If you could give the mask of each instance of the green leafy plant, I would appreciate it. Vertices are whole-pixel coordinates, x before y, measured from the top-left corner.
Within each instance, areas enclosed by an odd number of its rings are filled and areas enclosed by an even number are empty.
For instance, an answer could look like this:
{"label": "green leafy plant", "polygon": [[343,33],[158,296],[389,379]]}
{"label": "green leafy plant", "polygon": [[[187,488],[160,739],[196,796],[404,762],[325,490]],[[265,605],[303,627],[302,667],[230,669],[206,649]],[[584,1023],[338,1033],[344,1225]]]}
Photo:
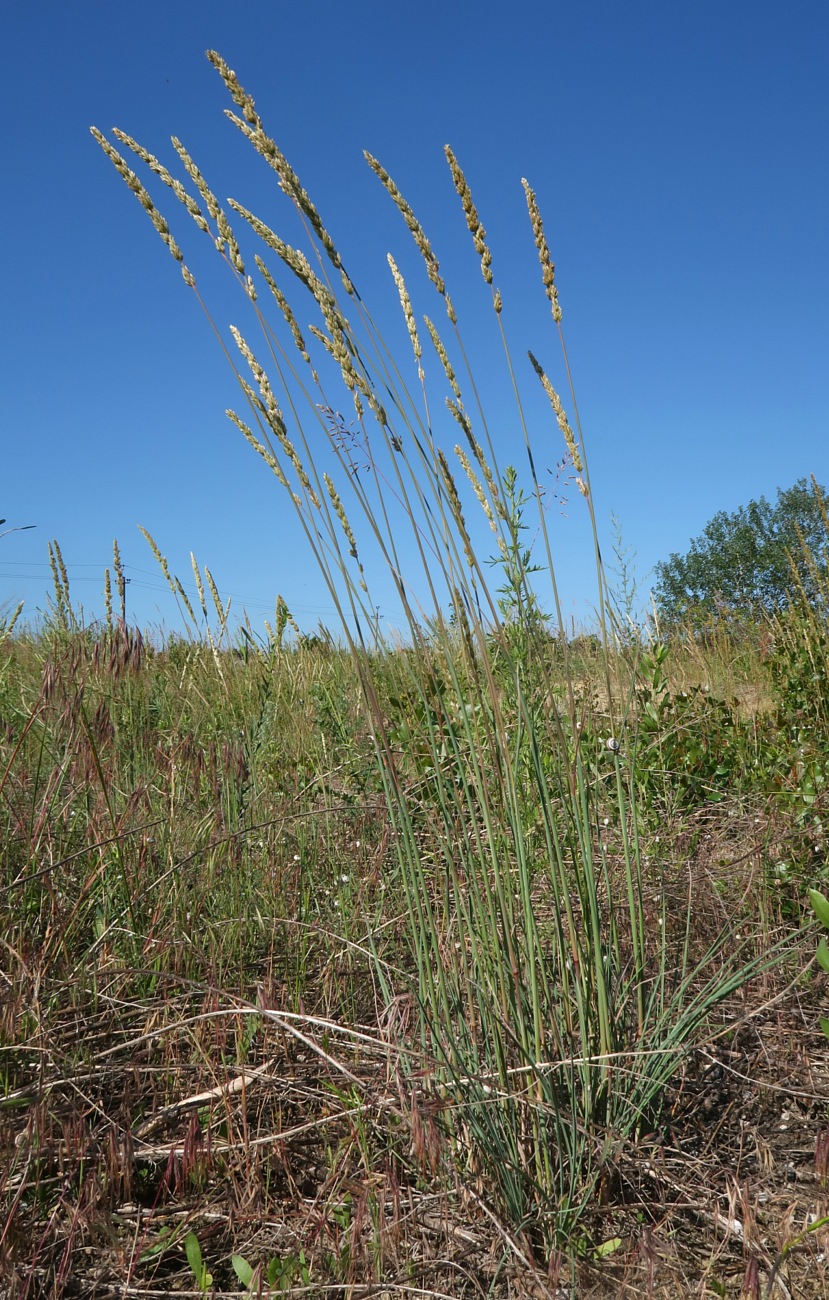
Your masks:
{"label": "green leafy plant", "polygon": [[728,705],[712,696],[704,687],[695,686],[686,691],[671,691],[667,674],[667,663],[671,651],[668,643],[657,643],[640,660],[639,669],[645,683],[636,691],[634,772],[646,806],[652,806],[658,815],[668,808],[687,808],[721,800],[727,791],[737,789],[751,764],[748,751],[749,737]]}
{"label": "green leafy plant", "polygon": [[185,1239],[185,1251],[188,1262],[198,1287],[205,1295],[213,1284],[213,1277],[203,1260],[201,1247],[195,1232],[189,1231]]}
{"label": "green leafy plant", "polygon": [[297,1255],[272,1256],[265,1266],[253,1266],[242,1256],[238,1254],[232,1255],[231,1262],[233,1269],[242,1285],[251,1292],[261,1294],[262,1282],[267,1285],[269,1293],[283,1294],[292,1291],[295,1282],[299,1282],[304,1288],[310,1286],[311,1275],[304,1251],[300,1251]]}
{"label": "green leafy plant", "polygon": [[[829,901],[823,893],[816,889],[809,889],[809,899],[813,912],[825,931],[829,932]],[[816,957],[819,964],[824,971],[829,975],[829,945],[825,934],[820,937],[816,952]],[[829,1038],[829,1018],[821,1016],[820,1025],[825,1035]]]}

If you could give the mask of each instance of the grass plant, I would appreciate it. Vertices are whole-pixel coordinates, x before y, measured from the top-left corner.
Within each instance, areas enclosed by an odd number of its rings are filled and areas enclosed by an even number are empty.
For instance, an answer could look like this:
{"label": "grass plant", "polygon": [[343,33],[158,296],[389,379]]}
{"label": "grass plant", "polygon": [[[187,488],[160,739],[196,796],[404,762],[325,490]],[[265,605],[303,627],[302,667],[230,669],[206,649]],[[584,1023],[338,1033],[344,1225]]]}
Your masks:
{"label": "grass plant", "polygon": [[[2,1258],[26,1295],[66,1293],[74,1262],[109,1233],[109,1269],[136,1295],[190,1269],[199,1288],[375,1288],[391,1294],[576,1294],[662,1271],[668,1287],[681,1275],[658,1240],[664,1200],[684,1195],[665,1158],[698,1062],[722,1040],[739,1052],[768,1001],[786,990],[782,968],[797,946],[773,890],[750,896],[726,871],[696,870],[703,815],[768,817],[769,788],[786,763],[767,754],[752,712],[675,688],[671,676],[711,669],[704,646],[614,633],[614,598],[601,562],[597,514],[562,331],[562,309],[537,195],[523,182],[567,398],[532,353],[521,367],[508,348],[508,297],[495,287],[493,255],[458,158],[447,148],[450,174],[478,261],[527,465],[502,464],[439,261],[416,214],[378,159],[367,158],[423,259],[424,283],[414,292],[390,257],[390,283],[412,354],[389,349],[326,225],[230,68],[209,54],[235,105],[228,116],[270,169],[306,228],[305,252],[234,198],[223,207],[181,142],[173,139],[184,181],[123,132],[114,134],[214,243],[238,287],[250,323],[220,336],[246,406],[227,415],[275,477],[341,617],[337,630],[303,637],[282,600],[264,641],[247,624],[236,634],[210,572],[191,558],[195,601],[149,534],[147,540],[182,609],[188,635],[154,643],[127,626],[117,545],[104,626],[88,628],[73,607],[59,546],[52,544],[55,604],[44,627],[1,638],[4,955],[9,1000],[0,1026],[7,1150]],[[598,636],[575,642],[564,627],[537,450],[555,435],[594,536]],[[205,311],[196,280],[153,197],[113,144],[92,134],[145,209]],[[395,641],[381,636],[371,588],[379,572],[392,578],[403,622]],[[775,1264],[747,1227],[741,1240],[752,1268]],[[540,384],[551,412],[542,428],[525,386]],[[472,1264],[449,1247],[467,1232]],[[229,1238],[233,1221],[249,1225],[245,1240]],[[718,1276],[712,1255],[697,1282]],[[761,655],[744,652],[759,682]]]}

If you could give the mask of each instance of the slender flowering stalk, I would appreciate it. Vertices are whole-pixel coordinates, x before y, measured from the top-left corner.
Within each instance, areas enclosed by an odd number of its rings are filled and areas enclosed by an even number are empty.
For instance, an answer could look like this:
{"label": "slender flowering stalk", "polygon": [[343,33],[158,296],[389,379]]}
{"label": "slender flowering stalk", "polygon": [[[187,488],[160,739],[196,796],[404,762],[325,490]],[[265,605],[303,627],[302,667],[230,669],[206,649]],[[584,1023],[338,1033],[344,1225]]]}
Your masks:
{"label": "slender flowering stalk", "polygon": [[322,308],[324,303],[327,310],[336,310],[336,302],[330,290],[315,274],[304,254],[283,241],[272,229],[241,204],[230,198],[229,205],[245,219],[257,235],[276,252],[283,261],[312,294]]}
{"label": "slender flowering stalk", "polygon": [[502,309],[501,293],[493,288],[492,261],[492,253],[486,241],[486,232],[481,222],[466,178],[451,147],[447,144],[443,149],[450,167],[454,185],[461,201],[468,228],[472,235],[475,250],[481,260],[481,269],[484,280],[493,290],[493,306],[498,315]]}
{"label": "slender flowering stalk", "polygon": [[508,513],[505,508],[491,469],[473,432],[466,412],[460,404],[454,402],[451,398],[446,397],[446,405],[450,412],[463,431],[485,478],[491,498],[500,517],[506,521],[508,517]]}
{"label": "slender flowering stalk", "polygon": [[339,354],[334,342],[326,333],[313,324],[309,326],[309,331],[313,337],[317,339],[333,359],[338,360]]}
{"label": "slender flowering stalk", "polygon": [[522,178],[522,185],[524,189],[534,237],[540,260],[545,291],[551,304],[553,317],[556,323],[560,324],[562,317],[555,280],[555,268],[547,242],[535,192],[526,180]]}
{"label": "slender flowering stalk", "polygon": [[432,343],[441,362],[448,381],[458,403],[462,407],[462,397],[455,373],[450,361],[445,347],[431,319],[427,315],[424,319]]}
{"label": "slender flowering stalk", "polygon": [[364,150],[364,157],[391,197],[404,219],[424,260],[429,278],[444,299],[450,320],[455,324],[457,319],[446,289],[445,283],[440,271],[439,264],[420,222],[392,179],[376,158]]}
{"label": "slender flowering stalk", "polygon": [[199,568],[194,553],[190,552],[191,567],[193,572],[200,603],[205,622],[208,618],[204,587]]}
{"label": "slender flowering stalk", "polygon": [[171,255],[180,264],[183,277],[190,288],[195,286],[194,278],[184,262],[181,250],[170,232],[168,224],[153,203],[149,194],[134,172],[129,168],[123,158],[97,128],[91,127],[91,133],[122,178],[142,205]]}
{"label": "slender flowering stalk", "polygon": [[533,353],[529,350],[528,355],[533,367],[540,380],[553,408],[557,422],[564,438],[571,460],[576,471],[581,474],[583,467],[576,441],[575,436],[568,420],[559,396],[545,372]]}
{"label": "slender flowering stalk", "polygon": [[247,362],[259,386],[261,397],[265,407],[267,420],[279,440],[312,504],[319,510],[320,503],[306,472],[293,444],[288,436],[283,416],[272,390],[266,374],[238,329],[231,325],[231,331],[239,349]]}
{"label": "slender flowering stalk", "polygon": [[230,606],[230,599],[226,610],[223,605],[210,569],[205,565],[204,573],[206,582],[217,613],[220,625],[220,635],[222,634],[226,625]]}
{"label": "slender flowering stalk", "polygon": [[181,600],[194,626],[198,626],[198,621],[196,617],[191,603],[180,579],[176,576],[174,579],[174,585],[176,593]]}
{"label": "slender flowering stalk", "polygon": [[121,617],[122,621],[126,622],[126,581],[117,540],[113,539],[113,566],[116,577],[116,582],[121,608]]}
{"label": "slender flowering stalk", "polygon": [[357,563],[360,576],[359,584],[364,593],[368,593],[368,588],[365,581],[363,567],[359,558],[356,539],[346,514],[343,504],[330,475],[324,473],[323,478],[334,510],[349,544],[349,553]]}
{"label": "slender flowering stalk", "polygon": [[462,405],[447,397],[446,404],[452,415],[463,431],[469,445],[484,477],[490,497],[499,516],[506,521],[509,516],[501,497],[494,475],[481,447],[474,434],[467,414]]}
{"label": "slender flowering stalk", "polygon": [[315,274],[304,254],[289,245],[278,236],[263,222],[242,205],[230,199],[230,205],[246,219],[254,230],[279,256],[311,293],[317,302],[330,335],[330,340],[317,333],[326,348],[339,365],[344,383],[354,396],[357,413],[361,416],[362,408],[357,395],[362,394],[381,426],[387,423],[385,410],[361,372],[354,364],[351,349],[347,342],[351,332],[348,322],[342,315],[331,291]]}
{"label": "slender flowering stalk", "polygon": [[113,133],[116,138],[138,156],[152,172],[158,176],[185,208],[199,229],[212,237],[210,227],[197,202],[188,192],[180,180],[172,175],[169,171],[159,160],[125,132],[114,127]]}
{"label": "slender flowering stalk", "polygon": [[172,137],[172,143],[188,173],[202,196],[210,214],[216,222],[218,234],[216,244],[220,253],[226,246],[233,267],[241,276],[245,276],[245,268],[239,247],[224,211],[188,152],[177,137]]}
{"label": "slender flowering stalk", "polygon": [[264,261],[257,255],[255,259],[256,265],[266,282],[281,311],[284,318],[290,329],[297,348],[306,363],[311,364],[311,359],[306,349],[303,337],[292,308],[279,288]]}
{"label": "slender flowering stalk", "polygon": [[491,504],[486,495],[483,485],[474,470],[464,449],[456,444],[454,451],[460,462],[487,519],[491,530],[496,536],[501,553],[506,555],[506,546],[499,532]]}
{"label": "slender flowering stalk", "polygon": [[173,586],[173,581],[170,574],[167,560],[162,554],[156,542],[149,532],[143,527],[139,525],[139,530],[142,534],[150,547],[154,557],[159,565],[165,578],[170,585]]}
{"label": "slender flowering stalk", "polygon": [[460,197],[468,228],[473,237],[475,249],[481,259],[481,268],[485,282],[491,286],[493,282],[491,267],[492,255],[486,243],[486,233],[476,210],[468,183],[455,155],[450,146],[446,145],[444,150],[456,189]]}
{"label": "slender flowering stalk", "polygon": [[397,287],[417,366],[419,380],[423,383],[424,375],[421,364],[422,350],[410,298],[403,278],[391,254],[387,254],[387,260]]}
{"label": "slender flowering stalk", "polygon": [[268,410],[261,398],[255,391],[251,385],[241,375],[237,375],[237,380],[245,395],[251,408],[259,415],[267,420],[268,414]]}
{"label": "slender flowering stalk", "polygon": [[319,239],[332,263],[340,273],[344,287],[351,296],[354,291],[351,282],[345,271],[334,242],[323,224],[318,212],[289,162],[273,140],[266,133],[252,98],[240,84],[235,73],[216,51],[208,51],[207,58],[220,75],[233,100],[242,112],[242,120],[228,110],[226,115],[242,131],[277,174],[280,186],[307,219],[312,229]]}
{"label": "slender flowering stalk", "polygon": [[438,452],[438,458],[442,479],[447,495],[452,515],[460,535],[468,565],[472,569],[476,568],[476,563],[462,509],[457,487],[446,455],[441,448]]}
{"label": "slender flowering stalk", "polygon": [[290,490],[288,481],[278,461],[270,449],[257,439],[250,427],[231,409],[227,409],[225,414],[235,425],[253,448],[262,458],[275,475],[283,487]]}
{"label": "slender flowering stalk", "polygon": [[349,543],[349,552],[353,558],[358,559],[357,544],[340,498],[332,479],[327,472],[322,475],[333,507]]}
{"label": "slender flowering stalk", "polygon": [[104,592],[105,604],[106,624],[108,629],[112,631],[113,623],[113,610],[112,591],[110,571],[106,566],[104,573]]}
{"label": "slender flowering stalk", "polygon": [[290,627],[298,637],[300,634],[300,630],[285,600],[281,595],[277,595],[275,623],[276,623],[276,634],[277,642],[281,645],[282,640],[286,627]]}

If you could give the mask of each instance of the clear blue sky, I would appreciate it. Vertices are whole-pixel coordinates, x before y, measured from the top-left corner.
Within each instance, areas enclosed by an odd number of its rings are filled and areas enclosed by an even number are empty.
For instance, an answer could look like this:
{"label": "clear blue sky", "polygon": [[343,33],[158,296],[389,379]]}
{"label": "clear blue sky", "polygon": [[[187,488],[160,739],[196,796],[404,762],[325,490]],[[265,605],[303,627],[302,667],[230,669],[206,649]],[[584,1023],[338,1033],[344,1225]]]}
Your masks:
{"label": "clear blue sky", "polygon": [[[560,367],[519,181],[525,175],[537,191],[556,264],[567,342],[589,451],[596,504],[609,552],[609,516],[615,511],[644,582],[654,562],[686,547],[711,516],[812,473],[829,481],[829,228],[829,8],[824,0],[702,0],[680,5],[641,0],[526,0],[520,5],[370,2],[297,4],[143,0],[137,5],[31,0],[5,11],[1,130],[6,250],[2,314],[2,517],[38,528],[0,538],[0,607],[24,598],[30,614],[44,607],[50,584],[46,543],[60,541],[75,597],[91,619],[102,614],[103,571],[117,536],[130,579],[129,612],[140,624],[177,626],[176,610],[136,525],[146,526],[185,581],[191,549],[259,627],[280,591],[305,628],[334,615],[277,485],[223,415],[238,393],[202,315],[148,221],[88,133],[118,125],[172,166],[171,134],[180,136],[220,197],[237,196],[293,238],[291,217],[266,168],[222,115],[230,101],[203,51],[215,47],[235,69],[328,224],[363,295],[384,321],[395,309],[385,253],[415,271],[410,236],[361,157],[364,147],[379,157],[416,209],[439,257],[479,369],[488,372],[494,346],[484,289],[441,150],[450,141],[463,165],[489,235],[515,356],[532,347],[560,383]],[[593,598],[591,554],[575,492],[568,517],[552,521],[566,610],[584,617]],[[158,196],[197,274],[210,249],[162,190]],[[500,459],[524,467],[513,417],[494,397]],[[239,312],[219,288],[210,303],[223,329]],[[380,610],[392,616],[389,585],[379,578]],[[560,452],[550,433],[549,465]],[[419,288],[424,310],[439,309]]]}

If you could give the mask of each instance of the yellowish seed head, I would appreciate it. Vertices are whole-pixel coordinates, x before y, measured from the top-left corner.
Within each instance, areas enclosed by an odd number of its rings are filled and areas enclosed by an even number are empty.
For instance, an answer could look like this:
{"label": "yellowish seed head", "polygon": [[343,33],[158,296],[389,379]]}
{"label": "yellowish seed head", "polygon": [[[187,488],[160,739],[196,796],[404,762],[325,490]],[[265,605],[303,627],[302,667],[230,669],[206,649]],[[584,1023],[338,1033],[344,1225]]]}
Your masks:
{"label": "yellowish seed head", "polygon": [[522,185],[524,189],[536,245],[542,269],[542,275],[545,291],[551,304],[553,317],[557,324],[561,322],[562,317],[555,280],[555,267],[549,250],[535,193],[526,180],[522,178]]}
{"label": "yellowish seed head", "polygon": [[247,137],[256,149],[277,174],[280,187],[290,197],[309,223],[322,244],[331,262],[340,272],[344,287],[349,294],[353,294],[353,286],[342,265],[338,252],[313,203],[287,159],[275,143],[266,133],[252,97],[241,87],[235,74],[216,51],[207,51],[207,58],[219,73],[234,102],[241,111],[242,119],[228,111],[227,116]]}
{"label": "yellowish seed head", "polygon": [[462,406],[462,395],[445,347],[433,323],[429,317],[423,317],[433,345],[444,369],[448,381],[458,403]]}
{"label": "yellowish seed head", "polygon": [[369,165],[378,177],[401,213],[425,262],[428,275],[441,295],[446,296],[445,283],[440,273],[439,264],[422,227],[411,208],[389,175],[376,158],[364,150],[364,155]]}
{"label": "yellowish seed head", "polygon": [[387,254],[387,260],[397,287],[407,327],[418,366],[418,374],[422,379],[422,370],[420,364],[422,356],[422,350],[410,298],[403,278],[391,254]]}
{"label": "yellowish seed head", "polygon": [[558,424],[563,436],[574,467],[577,473],[581,473],[583,468],[575,436],[568,420],[559,396],[540,364],[530,350],[528,354],[531,363],[540,380],[553,408]]}
{"label": "yellowish seed head", "polygon": [[491,252],[486,242],[486,232],[481,222],[473,201],[470,188],[463,172],[451,147],[447,144],[444,150],[450,169],[455,187],[461,201],[468,228],[472,236],[475,249],[481,260],[481,268],[484,280],[492,287],[493,279],[491,267],[492,259]]}
{"label": "yellowish seed head", "polygon": [[171,233],[166,221],[156,208],[147,190],[117,151],[96,127],[91,127],[91,133],[130,189],[136,196],[171,254],[178,263],[183,263],[183,255]]}

